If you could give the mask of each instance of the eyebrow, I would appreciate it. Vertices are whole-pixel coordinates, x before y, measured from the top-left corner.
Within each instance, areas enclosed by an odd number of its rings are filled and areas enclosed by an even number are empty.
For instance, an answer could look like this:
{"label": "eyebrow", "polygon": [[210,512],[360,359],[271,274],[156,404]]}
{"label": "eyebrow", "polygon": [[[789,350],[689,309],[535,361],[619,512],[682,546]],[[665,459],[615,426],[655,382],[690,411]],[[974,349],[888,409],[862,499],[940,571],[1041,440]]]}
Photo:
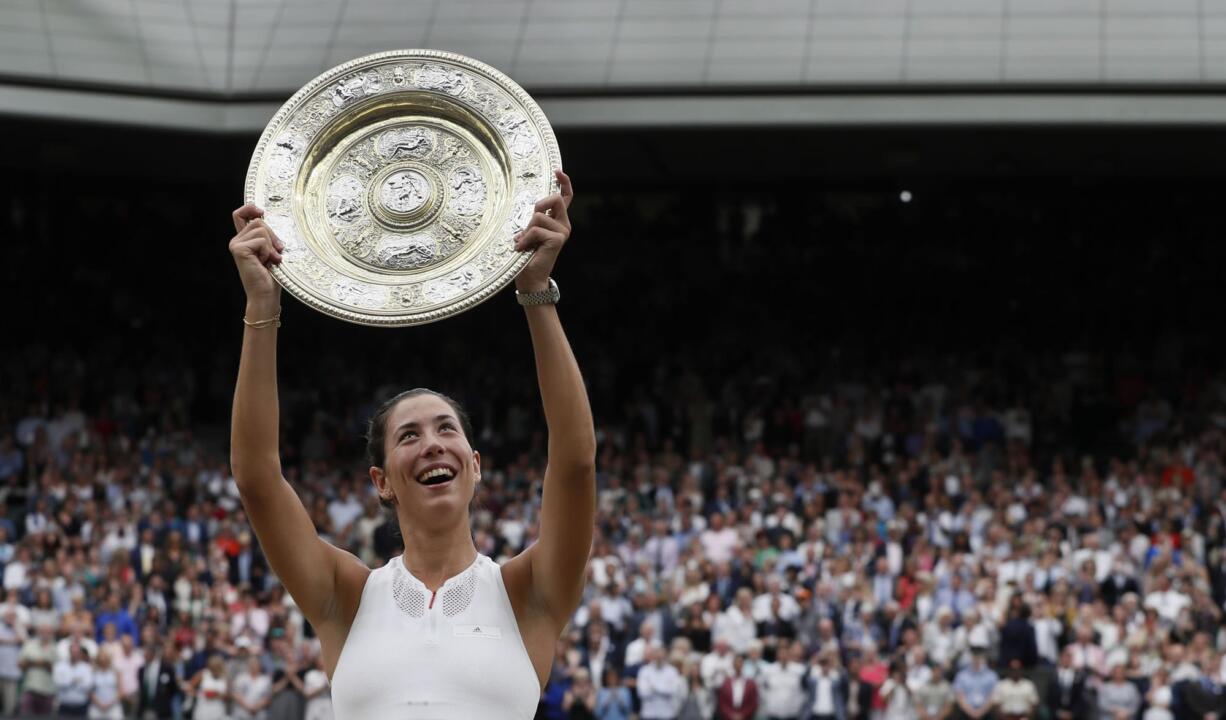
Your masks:
{"label": "eyebrow", "polygon": [[[396,428],[395,433],[399,433],[404,430],[418,427],[419,423],[416,421],[410,421],[400,425]],[[434,422],[439,422],[445,420],[449,420],[455,422],[456,418],[449,414],[439,414],[434,417]]]}

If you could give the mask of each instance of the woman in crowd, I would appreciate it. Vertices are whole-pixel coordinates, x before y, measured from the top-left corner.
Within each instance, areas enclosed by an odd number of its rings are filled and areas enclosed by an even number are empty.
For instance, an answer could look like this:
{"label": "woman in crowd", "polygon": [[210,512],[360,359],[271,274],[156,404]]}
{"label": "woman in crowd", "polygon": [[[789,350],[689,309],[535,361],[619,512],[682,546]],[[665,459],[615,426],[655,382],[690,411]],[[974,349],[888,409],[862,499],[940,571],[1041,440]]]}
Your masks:
{"label": "woman in crowd", "polygon": [[224,720],[228,719],[227,702],[229,695],[229,683],[226,676],[224,660],[221,654],[213,654],[208,660],[206,667],[199,671],[193,679],[188,683],[189,695],[194,698],[192,720]]}
{"label": "woman in crowd", "polygon": [[701,665],[697,662],[689,662],[683,668],[684,690],[678,715],[678,720],[710,720],[714,717],[716,706],[715,694],[705,686],[701,673]]}
{"label": "woman in crowd", "polygon": [[104,647],[99,649],[93,670],[88,717],[92,720],[122,720],[125,716],[121,700],[119,674],[113,666],[111,647]]}
{"label": "woman in crowd", "polygon": [[267,707],[271,699],[272,680],[262,669],[259,656],[252,652],[246,659],[244,670],[233,679],[232,703],[233,701],[232,717],[236,720],[265,720]]}
{"label": "woman in crowd", "polygon": [[629,720],[633,712],[633,700],[630,690],[622,684],[620,674],[616,666],[611,663],[605,666],[604,670],[602,687],[597,692],[594,714],[597,720]]}
{"label": "woman in crowd", "polygon": [[1111,668],[1109,678],[1101,684],[1097,692],[1099,720],[1133,720],[1141,706],[1141,696],[1135,685],[1126,676],[1126,664],[1118,663]]}
{"label": "woman in crowd", "polygon": [[589,671],[585,668],[579,667],[574,671],[571,687],[566,690],[563,697],[562,708],[569,720],[591,720],[596,717],[594,713],[596,706],[597,692],[592,682]]}
{"label": "woman in crowd", "polygon": [[333,720],[334,715],[333,706],[328,680],[323,668],[322,656],[316,655],[311,667],[303,677],[301,690],[306,700],[304,720]]}

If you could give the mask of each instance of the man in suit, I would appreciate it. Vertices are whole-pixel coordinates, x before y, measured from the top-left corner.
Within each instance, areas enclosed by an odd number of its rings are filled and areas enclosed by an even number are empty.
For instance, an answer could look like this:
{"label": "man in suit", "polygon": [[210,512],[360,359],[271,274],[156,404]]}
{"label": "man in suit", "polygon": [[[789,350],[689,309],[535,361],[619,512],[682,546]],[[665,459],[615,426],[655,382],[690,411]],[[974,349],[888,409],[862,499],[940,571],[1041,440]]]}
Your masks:
{"label": "man in suit", "polygon": [[155,541],[155,530],[151,527],[147,527],[140,531],[140,541],[130,552],[130,563],[136,575],[137,581],[144,584],[149,576],[154,570],[154,561],[157,555],[157,545]]}
{"label": "man in suit", "polygon": [[1051,716],[1055,720],[1074,720],[1084,717],[1090,709],[1086,702],[1086,684],[1088,676],[1087,671],[1075,668],[1072,651],[1067,647],[1061,652],[1057,666],[1050,676],[1046,697]]}
{"label": "man in suit", "polygon": [[754,680],[744,676],[745,657],[738,653],[733,660],[733,671],[720,688],[717,697],[716,720],[753,720],[757,712],[759,703],[758,689]]}
{"label": "man in suit", "polygon": [[628,625],[632,632],[642,627],[645,622],[654,626],[656,640],[666,647],[670,645],[677,632],[676,622],[670,609],[666,598],[661,598],[654,590],[648,589],[636,597],[637,610],[632,616]]}
{"label": "man in suit", "polygon": [[1178,700],[1177,705],[1179,710],[1177,718],[1222,718],[1226,711],[1226,692],[1216,680],[1218,669],[1210,659],[1206,659],[1202,665],[1200,674],[1196,677],[1178,682],[1173,689]]}
{"label": "man in suit", "polygon": [[1113,608],[1125,594],[1130,592],[1140,596],[1141,590],[1136,580],[1129,571],[1125,563],[1117,559],[1113,565],[1112,573],[1101,582],[1099,588],[1099,594],[1109,608]]}
{"label": "man in suit", "polygon": [[1024,668],[1034,667],[1038,660],[1037,642],[1034,628],[1030,620],[1031,612],[1030,607],[1021,601],[1021,596],[1015,595],[1011,605],[1010,615],[1000,632],[999,666],[1008,668],[1014,660],[1020,660]]}
{"label": "man in suit", "polygon": [[180,690],[180,681],[179,664],[173,641],[168,640],[162,644],[162,654],[151,654],[151,659],[139,670],[140,692],[138,716],[150,720],[156,720],[173,717],[176,703]]}
{"label": "man in suit", "polygon": [[802,707],[801,720],[847,720],[847,694],[848,690],[846,677],[836,663],[837,651],[820,651],[805,680],[806,698]]}

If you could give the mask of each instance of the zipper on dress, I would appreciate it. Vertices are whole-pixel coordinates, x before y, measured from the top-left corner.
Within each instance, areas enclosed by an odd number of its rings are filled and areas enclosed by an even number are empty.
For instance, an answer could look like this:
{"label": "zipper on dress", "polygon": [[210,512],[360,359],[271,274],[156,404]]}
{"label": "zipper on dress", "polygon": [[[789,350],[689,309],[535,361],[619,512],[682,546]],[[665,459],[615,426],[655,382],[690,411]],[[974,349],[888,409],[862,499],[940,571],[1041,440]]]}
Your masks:
{"label": "zipper on dress", "polygon": [[431,645],[438,645],[438,629],[437,614],[432,611],[433,605],[438,592],[436,588],[432,593],[427,609],[427,613],[429,617],[429,626],[426,640],[426,644]]}

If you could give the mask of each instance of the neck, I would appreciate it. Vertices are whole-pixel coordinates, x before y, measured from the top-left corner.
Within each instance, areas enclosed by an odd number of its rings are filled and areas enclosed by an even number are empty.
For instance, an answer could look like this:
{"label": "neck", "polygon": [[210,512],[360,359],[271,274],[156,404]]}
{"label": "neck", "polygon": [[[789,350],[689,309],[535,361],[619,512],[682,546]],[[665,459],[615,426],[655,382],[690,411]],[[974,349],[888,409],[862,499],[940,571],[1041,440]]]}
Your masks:
{"label": "neck", "polygon": [[408,526],[402,521],[401,530],[405,546],[403,561],[406,569],[432,591],[437,590],[448,579],[460,573],[475,561],[477,552],[467,524],[454,524],[450,530],[440,531],[434,528],[422,527],[416,524]]}

